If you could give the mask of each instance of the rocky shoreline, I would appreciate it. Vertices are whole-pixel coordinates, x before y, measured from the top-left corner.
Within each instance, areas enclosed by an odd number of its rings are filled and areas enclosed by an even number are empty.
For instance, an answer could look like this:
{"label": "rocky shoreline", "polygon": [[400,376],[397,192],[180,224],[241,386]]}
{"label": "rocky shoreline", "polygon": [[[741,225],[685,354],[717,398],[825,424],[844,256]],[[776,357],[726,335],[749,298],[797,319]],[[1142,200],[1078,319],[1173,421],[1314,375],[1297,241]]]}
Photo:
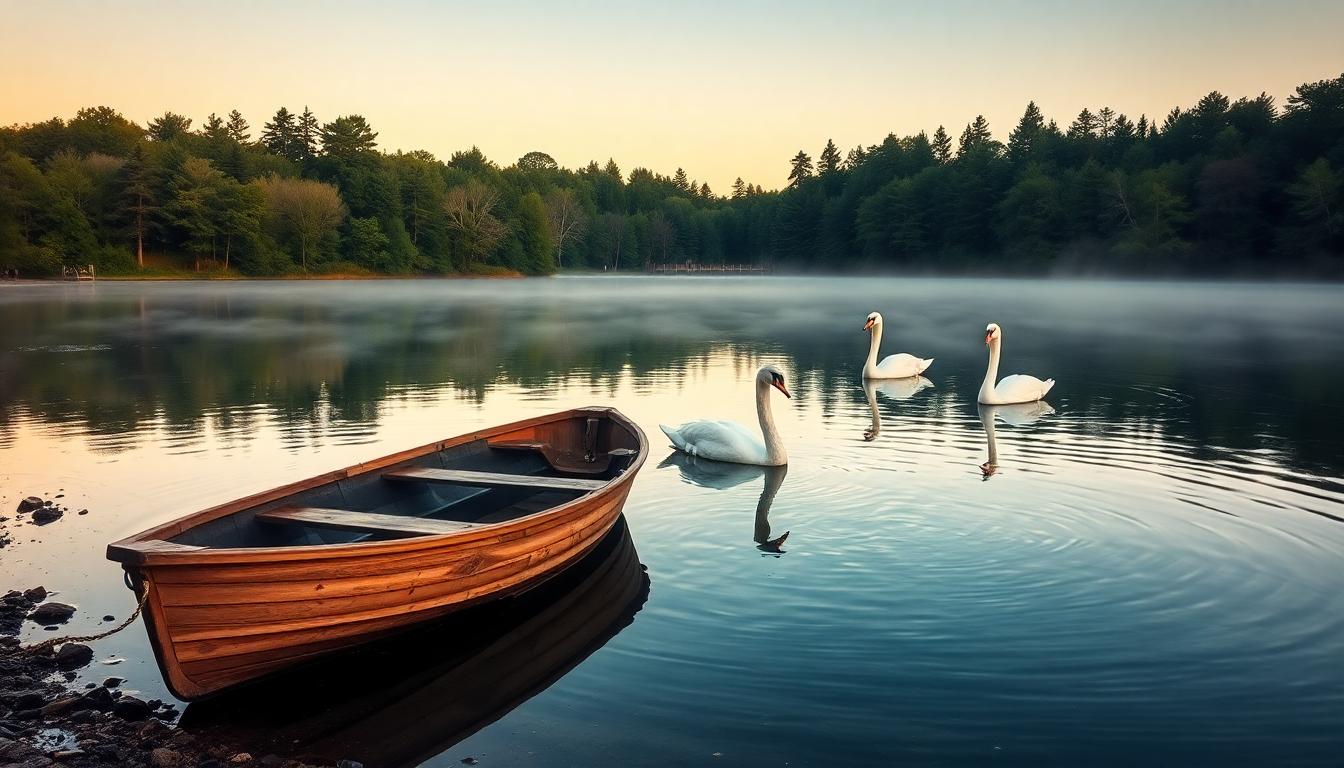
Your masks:
{"label": "rocky shoreline", "polygon": [[[251,754],[244,745],[204,741],[174,725],[180,714],[175,703],[141,699],[120,689],[126,681],[112,676],[101,682],[76,683],[78,671],[94,661],[94,649],[86,643],[60,640],[24,647],[18,637],[25,623],[32,622],[55,632],[79,609],[51,599],[45,587],[37,586],[22,590],[10,590],[0,597],[0,768],[92,768],[106,766],[162,768],[363,768],[357,761]],[[53,501],[31,496],[20,502],[15,523],[46,524],[60,519],[68,510]],[[0,548],[12,541],[0,516]]]}

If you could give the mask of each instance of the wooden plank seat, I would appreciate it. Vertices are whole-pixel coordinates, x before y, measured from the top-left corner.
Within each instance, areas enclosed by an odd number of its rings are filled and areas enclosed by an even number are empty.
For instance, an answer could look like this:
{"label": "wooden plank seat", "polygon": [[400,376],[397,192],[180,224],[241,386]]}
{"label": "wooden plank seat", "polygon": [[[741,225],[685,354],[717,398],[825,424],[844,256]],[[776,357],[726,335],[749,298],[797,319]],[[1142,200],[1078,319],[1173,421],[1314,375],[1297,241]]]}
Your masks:
{"label": "wooden plank seat", "polygon": [[410,468],[381,473],[384,479],[408,482],[431,482],[483,487],[535,488],[541,490],[565,490],[586,493],[602,489],[610,481],[575,478],[561,478],[463,470],[452,470],[428,468]]}
{"label": "wooden plank seat", "polygon": [[288,506],[258,513],[255,520],[269,523],[299,525],[371,533],[385,533],[419,535],[432,535],[457,532],[477,526],[475,523],[325,508]]}

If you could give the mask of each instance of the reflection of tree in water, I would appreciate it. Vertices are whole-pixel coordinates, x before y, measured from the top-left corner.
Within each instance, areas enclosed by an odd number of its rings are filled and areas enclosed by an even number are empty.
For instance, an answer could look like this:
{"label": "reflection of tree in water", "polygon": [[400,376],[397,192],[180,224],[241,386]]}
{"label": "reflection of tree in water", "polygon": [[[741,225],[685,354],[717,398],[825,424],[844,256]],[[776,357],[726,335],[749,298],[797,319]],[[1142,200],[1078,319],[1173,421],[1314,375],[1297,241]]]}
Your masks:
{"label": "reflection of tree in water", "polygon": [[[801,399],[826,414],[867,411],[857,379],[863,344],[854,324],[854,284],[727,281],[558,280],[522,283],[270,284],[143,286],[109,283],[92,290],[11,294],[0,300],[0,445],[12,442],[16,414],[89,434],[93,447],[115,451],[148,422],[184,439],[208,426],[224,439],[244,440],[262,419],[275,421],[301,445],[334,429],[378,423],[387,400],[445,387],[474,405],[501,384],[544,393],[560,385],[612,394],[628,379],[636,393],[681,386],[687,372],[727,358],[745,379],[765,354],[786,360]],[[1022,317],[1004,316],[1026,338],[1049,338],[1045,353],[1070,419],[1123,424],[1137,432],[1178,437],[1203,459],[1218,455],[1210,445],[1239,450],[1269,447],[1329,472],[1344,464],[1336,436],[1343,417],[1299,404],[1322,403],[1344,375],[1337,359],[1314,366],[1297,362],[1305,345],[1260,329],[1283,306],[1243,307],[1238,322],[1216,318],[1229,337],[1192,353],[1188,336],[1171,331],[1171,318],[1137,316],[1128,304],[1085,295],[1069,306],[1066,292],[1024,284],[1019,301],[1032,311],[1048,295],[1052,313],[1071,317],[1068,332],[1041,329]],[[979,346],[963,340],[966,306],[989,300],[971,296],[928,303],[927,312],[900,317],[900,332],[940,350],[931,388],[902,410],[962,424],[974,384],[966,373],[950,382],[950,372],[983,370]],[[1161,387],[1097,383],[1098,370],[1150,381]]]}

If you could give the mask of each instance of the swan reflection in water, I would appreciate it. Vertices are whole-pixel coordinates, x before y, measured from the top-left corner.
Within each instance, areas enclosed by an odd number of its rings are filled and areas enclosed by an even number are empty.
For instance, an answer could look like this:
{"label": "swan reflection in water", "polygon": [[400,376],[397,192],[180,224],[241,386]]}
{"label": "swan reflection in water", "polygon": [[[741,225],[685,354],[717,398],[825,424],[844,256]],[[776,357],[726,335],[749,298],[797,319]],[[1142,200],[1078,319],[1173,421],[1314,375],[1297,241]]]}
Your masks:
{"label": "swan reflection in water", "polygon": [[577,563],[533,589],[515,597],[483,604],[411,632],[300,668],[237,691],[187,706],[180,724],[187,731],[255,754],[319,756],[330,763],[350,757],[372,768],[398,768],[423,764],[500,718],[555,683],[631,624],[648,597],[649,581],[622,516],[604,539]]}
{"label": "swan reflection in water", "polygon": [[930,380],[922,376],[913,376],[908,378],[876,380],[870,379],[863,379],[863,387],[872,417],[872,424],[864,433],[864,441],[872,441],[881,433],[881,419],[876,397],[879,392],[889,399],[897,401],[909,400],[921,391],[934,386]]}
{"label": "swan reflection in water", "polygon": [[753,537],[758,549],[767,554],[776,556],[784,554],[782,547],[791,532],[787,531],[777,537],[772,538],[769,514],[775,498],[788,472],[788,466],[761,466],[712,461],[690,456],[679,451],[673,453],[660,463],[658,469],[676,465],[683,481],[699,486],[719,490],[725,490],[763,477],[763,487],[757,504]]}
{"label": "swan reflection in water", "polygon": [[988,459],[980,467],[984,479],[991,477],[998,469],[998,462],[995,423],[996,418],[1012,426],[1019,427],[1034,424],[1042,418],[1055,413],[1055,409],[1043,400],[1034,402],[1003,405],[978,404],[978,414],[986,435],[988,450]]}

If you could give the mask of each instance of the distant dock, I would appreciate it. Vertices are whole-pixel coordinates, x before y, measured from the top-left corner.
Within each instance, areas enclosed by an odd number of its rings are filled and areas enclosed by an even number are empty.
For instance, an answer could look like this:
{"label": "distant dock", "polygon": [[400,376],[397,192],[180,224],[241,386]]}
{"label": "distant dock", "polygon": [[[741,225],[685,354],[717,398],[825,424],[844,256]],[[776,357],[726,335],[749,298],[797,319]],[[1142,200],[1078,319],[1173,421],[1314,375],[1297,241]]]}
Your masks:
{"label": "distant dock", "polygon": [[62,279],[69,281],[89,281],[91,282],[96,280],[96,271],[94,265],[90,264],[85,267],[62,267]]}
{"label": "distant dock", "polygon": [[684,263],[680,264],[654,264],[651,271],[656,274],[695,274],[699,273],[720,274],[765,274],[769,271],[764,265],[738,264],[705,264]]}

